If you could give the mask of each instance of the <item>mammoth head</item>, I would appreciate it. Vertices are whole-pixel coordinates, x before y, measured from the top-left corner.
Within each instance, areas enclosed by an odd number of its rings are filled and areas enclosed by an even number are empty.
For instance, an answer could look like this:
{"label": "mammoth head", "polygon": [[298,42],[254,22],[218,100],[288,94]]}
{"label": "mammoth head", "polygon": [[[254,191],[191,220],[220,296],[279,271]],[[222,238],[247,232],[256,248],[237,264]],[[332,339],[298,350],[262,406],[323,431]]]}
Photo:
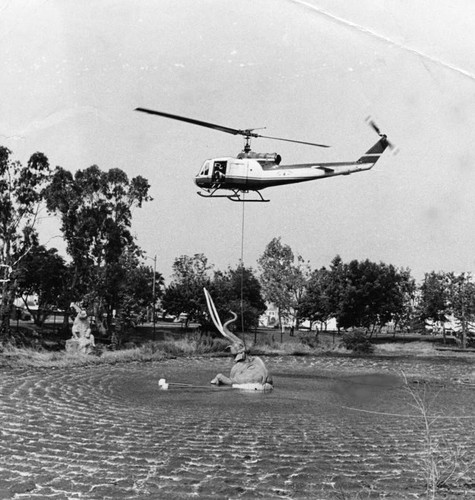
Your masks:
{"label": "mammoth head", "polygon": [[245,345],[243,341],[228,329],[228,326],[232,323],[237,320],[237,315],[232,311],[230,312],[234,316],[223,325],[222,326],[220,319],[213,301],[208,291],[204,287],[204,291],[208,307],[212,320],[219,332],[231,342],[231,351],[234,355],[245,352]]}

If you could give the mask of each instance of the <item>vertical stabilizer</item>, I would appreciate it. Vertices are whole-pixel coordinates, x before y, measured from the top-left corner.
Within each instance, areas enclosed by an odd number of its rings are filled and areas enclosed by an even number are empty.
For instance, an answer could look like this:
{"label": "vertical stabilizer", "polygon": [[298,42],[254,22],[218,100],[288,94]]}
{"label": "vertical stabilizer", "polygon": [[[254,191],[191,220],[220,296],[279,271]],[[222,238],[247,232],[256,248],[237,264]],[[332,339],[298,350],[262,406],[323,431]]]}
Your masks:
{"label": "vertical stabilizer", "polygon": [[382,135],[379,141],[375,144],[362,156],[357,160],[357,163],[370,164],[375,164],[384,152],[388,147],[389,143],[385,135]]}

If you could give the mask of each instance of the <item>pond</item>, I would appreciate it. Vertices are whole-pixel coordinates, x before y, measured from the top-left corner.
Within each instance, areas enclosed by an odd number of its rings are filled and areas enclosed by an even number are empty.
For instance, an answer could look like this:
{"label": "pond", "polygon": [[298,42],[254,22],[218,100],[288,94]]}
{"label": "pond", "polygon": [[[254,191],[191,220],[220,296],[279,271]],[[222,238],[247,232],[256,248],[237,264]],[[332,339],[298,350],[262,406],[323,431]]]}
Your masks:
{"label": "pond", "polygon": [[[225,358],[178,359],[151,363],[133,363],[68,369],[4,370],[1,374],[0,498],[8,498],[15,493],[31,498],[138,498],[310,498],[314,499],[363,498],[423,498],[425,493],[423,463],[426,447],[423,420],[401,375],[401,369],[406,374],[412,391],[431,404],[429,414],[440,416],[430,431],[443,452],[460,448],[473,454],[475,402],[472,389],[451,380],[465,375],[470,367],[466,360],[443,359],[431,360],[413,358],[289,357],[265,358],[274,378],[275,390],[267,393],[249,392],[211,386],[209,382],[217,372],[229,373],[232,360]],[[451,487],[454,498],[474,498],[470,476]],[[202,387],[182,387],[170,385],[168,391],[160,390],[157,382],[161,377],[172,383],[184,383]]]}

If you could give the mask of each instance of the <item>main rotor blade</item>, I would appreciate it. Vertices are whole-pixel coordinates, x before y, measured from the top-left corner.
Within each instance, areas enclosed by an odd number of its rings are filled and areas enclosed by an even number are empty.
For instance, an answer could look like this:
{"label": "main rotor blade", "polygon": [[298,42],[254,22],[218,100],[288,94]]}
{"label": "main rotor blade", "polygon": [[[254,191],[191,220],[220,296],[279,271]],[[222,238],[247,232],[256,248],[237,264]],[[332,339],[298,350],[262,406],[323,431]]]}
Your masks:
{"label": "main rotor blade", "polygon": [[272,140],[276,140],[288,142],[302,144],[314,146],[327,148],[331,146],[321,144],[308,142],[288,139],[262,135],[256,134],[256,137],[272,139]]}
{"label": "main rotor blade", "polygon": [[241,135],[248,137],[259,138],[259,137],[295,143],[327,148],[330,146],[315,143],[268,136],[261,135],[252,131],[255,129],[235,129],[207,122],[181,116],[163,112],[153,110],[146,108],[139,107],[134,110],[138,111],[181,121],[188,123],[213,129],[234,135]]}
{"label": "main rotor blade", "polygon": [[250,131],[245,131],[222,126],[215,124],[172,114],[157,111],[145,108],[138,107],[134,110],[146,113],[160,116],[181,121],[201,126],[236,135],[240,134],[245,135],[255,136],[255,134],[249,133]]}

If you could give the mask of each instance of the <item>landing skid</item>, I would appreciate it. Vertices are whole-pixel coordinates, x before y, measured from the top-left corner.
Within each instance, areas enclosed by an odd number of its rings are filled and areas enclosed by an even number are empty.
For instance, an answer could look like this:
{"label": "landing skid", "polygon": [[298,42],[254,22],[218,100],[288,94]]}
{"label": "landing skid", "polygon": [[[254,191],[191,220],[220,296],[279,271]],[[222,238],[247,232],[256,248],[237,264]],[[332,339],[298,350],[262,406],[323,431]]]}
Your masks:
{"label": "landing skid", "polygon": [[196,193],[205,198],[226,198],[234,202],[268,202],[271,200],[264,199],[261,193],[257,190],[253,190],[259,197],[259,199],[246,199],[243,195],[249,191],[236,190],[232,190],[234,194],[215,194],[220,188],[216,188],[212,190],[206,190],[206,192],[200,191]]}

